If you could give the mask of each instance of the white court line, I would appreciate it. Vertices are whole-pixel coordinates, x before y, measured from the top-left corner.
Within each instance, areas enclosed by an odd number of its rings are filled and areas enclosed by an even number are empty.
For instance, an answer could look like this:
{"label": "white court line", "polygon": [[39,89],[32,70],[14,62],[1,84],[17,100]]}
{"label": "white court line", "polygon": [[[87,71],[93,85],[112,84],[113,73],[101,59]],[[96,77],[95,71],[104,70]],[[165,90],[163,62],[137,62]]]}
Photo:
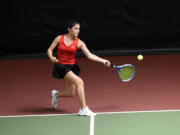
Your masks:
{"label": "white court line", "polygon": [[0,118],[5,118],[18,117],[41,117],[45,116],[43,117],[50,116],[66,116],[75,115],[79,115],[76,113],[72,113],[70,114],[49,114],[35,115],[14,115],[4,116],[0,116]]}
{"label": "white court line", "polygon": [[[156,112],[180,112],[180,110],[152,110],[154,111],[150,110],[152,111],[130,111],[114,112],[102,112],[96,113],[97,115],[100,114],[120,114],[135,113],[141,113]],[[19,117],[37,117],[37,116],[41,117],[46,116],[44,117],[49,116],[66,116],[75,115],[79,116],[78,115],[77,113],[74,113],[70,114],[52,114],[36,115],[24,115],[8,116],[0,116],[0,118],[4,118]],[[94,135],[94,124],[95,124],[94,120],[94,116],[90,117],[90,135]],[[79,117],[81,117],[80,115]]]}
{"label": "white court line", "polygon": [[90,119],[90,135],[94,135],[94,116],[91,116]]}
{"label": "white court line", "polygon": [[[97,113],[99,112],[95,113],[98,115],[99,114],[114,114],[129,113],[139,113],[154,112],[180,112],[180,110],[150,110],[148,111],[129,111],[115,112],[101,112]],[[35,116],[39,117],[38,116],[40,117],[43,116],[41,117],[46,116],[44,117],[49,116],[66,116],[70,115],[68,116],[73,115],[77,115],[78,117],[78,113],[72,113],[70,114],[49,114],[35,115],[14,115],[4,116],[0,116],[0,118],[16,117],[37,117]],[[80,115],[79,117],[81,117]]]}
{"label": "white court line", "polygon": [[120,114],[133,113],[143,113],[156,112],[180,112],[180,110],[151,110],[147,111],[129,111],[115,112],[100,112],[96,114]]}

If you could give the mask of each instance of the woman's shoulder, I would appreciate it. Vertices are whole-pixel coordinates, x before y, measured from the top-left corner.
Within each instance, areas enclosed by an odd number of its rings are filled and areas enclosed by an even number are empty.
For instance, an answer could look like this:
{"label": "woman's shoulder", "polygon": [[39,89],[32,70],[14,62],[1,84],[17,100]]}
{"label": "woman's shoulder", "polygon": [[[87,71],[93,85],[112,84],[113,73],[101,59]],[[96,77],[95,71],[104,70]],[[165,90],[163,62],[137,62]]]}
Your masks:
{"label": "woman's shoulder", "polygon": [[63,35],[57,35],[55,39],[56,42],[58,43]]}
{"label": "woman's shoulder", "polygon": [[58,38],[62,38],[60,37],[64,36],[64,34],[62,34],[55,36]]}
{"label": "woman's shoulder", "polygon": [[78,38],[78,42],[81,44],[85,44],[83,40],[82,42],[82,40]]}
{"label": "woman's shoulder", "polygon": [[82,41],[82,40],[78,38],[78,48],[82,48],[80,47],[85,46],[87,45],[83,42],[85,41]]}
{"label": "woman's shoulder", "polygon": [[56,41],[57,39],[59,41],[61,38],[62,36],[63,38],[64,34],[60,34],[62,35],[57,35],[56,37]]}

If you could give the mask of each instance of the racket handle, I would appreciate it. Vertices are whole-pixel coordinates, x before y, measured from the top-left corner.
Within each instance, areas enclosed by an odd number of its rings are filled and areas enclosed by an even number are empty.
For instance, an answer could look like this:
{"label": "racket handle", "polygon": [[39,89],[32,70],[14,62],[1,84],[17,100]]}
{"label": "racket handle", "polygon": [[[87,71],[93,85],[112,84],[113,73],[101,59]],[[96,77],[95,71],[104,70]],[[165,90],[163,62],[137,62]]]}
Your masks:
{"label": "racket handle", "polygon": [[110,67],[113,68],[116,66],[114,64],[110,64]]}
{"label": "racket handle", "polygon": [[[114,64],[110,64],[110,67],[113,68],[116,66]],[[107,63],[109,62],[105,62],[105,65],[109,64]]]}

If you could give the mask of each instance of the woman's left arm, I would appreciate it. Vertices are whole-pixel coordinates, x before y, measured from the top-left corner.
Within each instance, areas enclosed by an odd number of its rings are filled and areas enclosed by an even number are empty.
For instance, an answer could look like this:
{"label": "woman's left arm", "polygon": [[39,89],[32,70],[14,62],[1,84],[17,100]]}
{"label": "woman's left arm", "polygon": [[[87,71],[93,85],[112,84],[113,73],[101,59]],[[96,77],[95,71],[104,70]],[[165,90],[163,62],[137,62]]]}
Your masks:
{"label": "woman's left arm", "polygon": [[104,64],[104,65],[109,67],[110,65],[110,61],[97,56],[97,55],[92,54],[88,49],[86,46],[86,45],[83,41],[79,40],[78,47],[78,48],[82,50],[82,51],[88,59],[92,60],[93,61],[99,62]]}

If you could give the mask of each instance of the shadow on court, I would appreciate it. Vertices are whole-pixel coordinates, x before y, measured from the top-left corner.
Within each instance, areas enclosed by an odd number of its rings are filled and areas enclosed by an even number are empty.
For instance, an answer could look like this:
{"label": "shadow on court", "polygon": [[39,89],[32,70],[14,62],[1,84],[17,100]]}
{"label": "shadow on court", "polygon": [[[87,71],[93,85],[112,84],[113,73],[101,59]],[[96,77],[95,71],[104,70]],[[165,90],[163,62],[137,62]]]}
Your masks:
{"label": "shadow on court", "polygon": [[34,114],[47,114],[62,113],[67,113],[67,111],[60,109],[46,108],[47,107],[42,108],[44,107],[30,107],[26,106],[26,107],[19,109],[18,111],[23,114],[31,113]]}

